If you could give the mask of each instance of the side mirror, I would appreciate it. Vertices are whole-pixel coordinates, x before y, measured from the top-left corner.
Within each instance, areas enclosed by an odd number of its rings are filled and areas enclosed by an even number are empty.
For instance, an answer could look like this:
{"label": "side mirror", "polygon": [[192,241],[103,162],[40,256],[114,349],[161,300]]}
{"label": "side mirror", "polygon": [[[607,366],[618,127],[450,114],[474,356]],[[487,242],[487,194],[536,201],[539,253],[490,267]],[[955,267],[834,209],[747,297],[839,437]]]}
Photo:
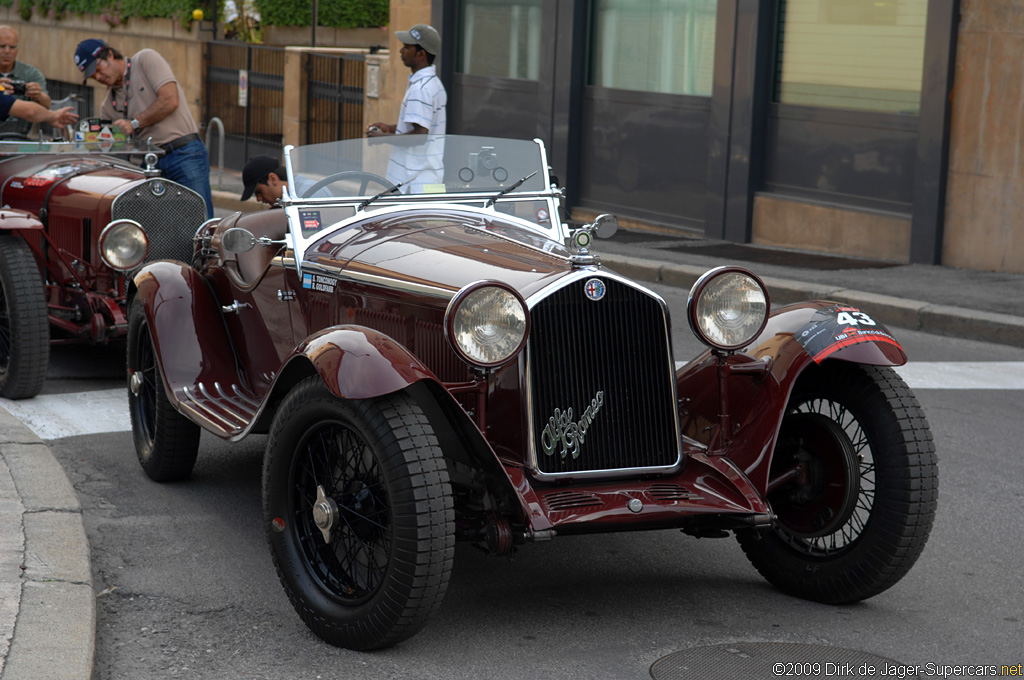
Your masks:
{"label": "side mirror", "polygon": [[598,238],[606,239],[610,238],[616,234],[618,229],[618,222],[616,216],[609,214],[600,214],[591,226],[593,231]]}
{"label": "side mirror", "polygon": [[226,230],[221,236],[222,247],[228,252],[238,254],[248,252],[255,247],[256,240],[253,234],[244,228],[234,227]]}

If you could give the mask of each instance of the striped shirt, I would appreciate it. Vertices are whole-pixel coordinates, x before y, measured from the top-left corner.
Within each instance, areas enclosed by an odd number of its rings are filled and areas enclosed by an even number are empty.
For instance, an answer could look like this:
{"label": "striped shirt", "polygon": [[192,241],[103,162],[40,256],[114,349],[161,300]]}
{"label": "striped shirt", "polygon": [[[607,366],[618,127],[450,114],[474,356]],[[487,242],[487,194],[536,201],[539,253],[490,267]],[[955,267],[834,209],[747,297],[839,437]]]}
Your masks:
{"label": "striped shirt", "polygon": [[388,171],[388,179],[394,182],[409,181],[402,189],[402,193],[424,193],[426,185],[443,183],[443,157],[444,151],[443,136],[446,131],[446,111],[447,95],[434,66],[430,65],[412,73],[401,107],[396,130],[397,134],[411,133],[415,124],[427,129],[429,137],[424,139],[424,144],[409,146],[396,145],[392,150]]}

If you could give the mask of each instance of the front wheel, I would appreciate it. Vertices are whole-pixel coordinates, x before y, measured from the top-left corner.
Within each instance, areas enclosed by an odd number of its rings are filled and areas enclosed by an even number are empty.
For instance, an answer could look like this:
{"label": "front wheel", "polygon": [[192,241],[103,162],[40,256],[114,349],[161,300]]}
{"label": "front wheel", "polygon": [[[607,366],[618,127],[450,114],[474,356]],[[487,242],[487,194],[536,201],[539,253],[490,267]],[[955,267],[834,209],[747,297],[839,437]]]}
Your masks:
{"label": "front wheel", "polygon": [[136,297],[130,304],[126,358],[129,389],[129,413],[137,456],[144,471],[153,480],[159,482],[180,481],[190,476],[197,458],[200,435],[200,428],[178,412],[167,397],[148,323],[140,300]]}
{"label": "front wheel", "polygon": [[0,396],[10,399],[23,399],[35,396],[42,388],[48,368],[49,347],[48,313],[44,285],[31,248],[21,237],[0,234]]}
{"label": "front wheel", "polygon": [[770,472],[768,499],[777,518],[771,531],[763,535],[753,532],[737,533],[740,545],[756,569],[770,582],[791,595],[831,604],[850,603],[874,596],[895,584],[907,573],[922,552],[934,520],[938,487],[938,473],[933,440],[924,414],[909,388],[892,369],[831,361],[806,373],[797,385],[782,424]]}
{"label": "front wheel", "polygon": [[285,398],[276,415],[268,441],[263,470],[263,501],[268,540],[279,578],[296,611],[311,630],[330,644],[360,650],[387,647],[411,636],[421,628],[443,599],[452,567],[454,548],[454,511],[448,472],[436,436],[418,404],[404,393],[353,402],[336,398],[316,375],[300,383]]}

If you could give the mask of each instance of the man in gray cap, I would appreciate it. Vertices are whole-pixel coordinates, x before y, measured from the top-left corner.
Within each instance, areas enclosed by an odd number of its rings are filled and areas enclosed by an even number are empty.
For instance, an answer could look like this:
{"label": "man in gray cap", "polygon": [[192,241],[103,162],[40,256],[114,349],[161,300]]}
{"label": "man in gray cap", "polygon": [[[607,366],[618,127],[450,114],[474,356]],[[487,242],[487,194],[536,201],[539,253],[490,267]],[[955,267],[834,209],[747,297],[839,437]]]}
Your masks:
{"label": "man in gray cap", "polygon": [[393,183],[403,183],[403,193],[422,193],[443,189],[443,159],[444,151],[443,136],[446,131],[446,111],[447,95],[433,64],[441,48],[441,37],[433,27],[425,24],[417,24],[406,31],[396,31],[395,36],[404,44],[399,53],[403,63],[412,70],[401,106],[397,124],[378,122],[368,126],[367,137],[379,137],[389,135],[425,135],[424,143],[396,144],[391,152],[387,176]]}
{"label": "man in gray cap", "polygon": [[446,111],[447,95],[433,64],[436,56],[440,52],[441,40],[437,31],[431,25],[417,24],[406,31],[398,31],[394,34],[404,44],[399,53],[403,64],[411,69],[412,73],[403,99],[397,124],[378,122],[369,126],[367,133],[370,137],[388,134],[420,134],[443,135],[446,131]]}

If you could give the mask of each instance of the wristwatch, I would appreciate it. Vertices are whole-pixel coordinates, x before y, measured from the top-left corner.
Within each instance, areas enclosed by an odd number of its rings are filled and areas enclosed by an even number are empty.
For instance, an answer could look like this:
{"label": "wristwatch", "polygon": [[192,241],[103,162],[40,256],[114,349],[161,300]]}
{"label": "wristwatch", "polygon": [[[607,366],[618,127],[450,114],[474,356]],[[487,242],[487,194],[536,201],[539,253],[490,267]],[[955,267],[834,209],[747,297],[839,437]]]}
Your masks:
{"label": "wristwatch", "polygon": [[130,120],[131,127],[132,125],[133,130],[137,130],[141,126],[140,125],[139,121],[135,118],[134,118]]}

